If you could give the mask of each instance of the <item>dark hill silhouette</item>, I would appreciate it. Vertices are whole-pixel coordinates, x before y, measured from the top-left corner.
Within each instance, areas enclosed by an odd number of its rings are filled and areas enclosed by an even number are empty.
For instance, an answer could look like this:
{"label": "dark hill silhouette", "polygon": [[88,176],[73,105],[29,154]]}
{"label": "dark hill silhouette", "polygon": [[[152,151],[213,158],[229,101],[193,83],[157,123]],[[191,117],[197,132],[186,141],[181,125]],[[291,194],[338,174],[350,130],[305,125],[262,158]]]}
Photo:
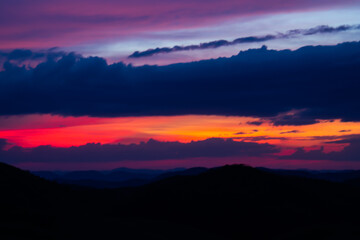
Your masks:
{"label": "dark hill silhouette", "polygon": [[34,175],[27,171],[24,171],[6,164],[0,162],[0,182],[1,196],[0,201],[5,202],[11,202],[15,201],[20,200],[24,203],[30,200],[37,199],[41,199],[41,197],[45,197],[51,193],[52,194],[58,190],[58,188],[62,188],[58,184],[51,182],[39,177]]}
{"label": "dark hill silhouette", "polygon": [[278,174],[288,176],[296,176],[310,178],[315,179],[319,179],[336,182],[345,182],[353,179],[357,179],[360,178],[360,170],[328,170],[324,171],[304,170],[290,170],[276,169],[258,168],[264,171],[272,172]]}
{"label": "dark hill silhouette", "polygon": [[[2,219],[0,226],[0,239],[31,239],[35,238],[40,239],[309,239],[359,239],[359,203],[360,197],[358,189],[345,184],[291,176],[284,176],[241,165],[226,166],[209,170],[194,176],[174,176],[140,187],[102,190],[73,188],[46,181],[21,170],[0,164],[1,172],[9,172],[1,178],[1,191],[8,193],[12,187],[19,187],[26,192],[25,197],[18,194],[8,196],[14,200],[1,207],[7,211],[8,217]],[[23,201],[31,201],[35,199],[38,204],[23,204]],[[23,212],[14,211],[21,208]],[[40,190],[32,191],[33,187]]]}
{"label": "dark hill silhouette", "polygon": [[345,183],[356,187],[360,188],[360,178],[351,178],[353,179],[346,180]]}
{"label": "dark hill silhouette", "polygon": [[76,185],[85,187],[104,188],[110,188],[131,187],[140,186],[172,176],[181,175],[194,175],[199,174],[207,170],[206,168],[198,168],[182,169],[184,168],[165,170],[154,170],[140,169],[118,168],[108,171],[69,171],[71,172],[34,171],[33,174],[49,180],[64,184]]}
{"label": "dark hill silhouette", "polygon": [[63,178],[71,180],[84,180],[91,179],[98,180],[102,180],[104,176],[104,174],[98,171],[94,171],[95,170],[91,171],[73,171],[65,174],[61,177]]}
{"label": "dark hill silhouette", "polygon": [[[317,236],[326,239],[334,239],[344,237],[359,236],[356,228],[348,229],[356,219],[359,213],[359,209],[356,205],[359,198],[358,192],[351,188],[344,185],[317,180],[294,177],[280,176],[249,167],[236,165],[212,169],[202,174],[195,176],[178,176],[163,180],[142,188],[130,201],[135,201],[136,208],[128,210],[134,213],[162,216],[162,218],[181,224],[185,222],[193,227],[206,231],[210,230],[215,234],[228,238],[263,239],[280,238],[299,239],[310,238],[314,234],[324,234]],[[145,202],[139,200],[146,198]]]}
{"label": "dark hill silhouette", "polygon": [[[48,180],[55,181],[59,183],[98,188],[109,188],[132,187],[144,185],[156,181],[178,175],[196,175],[206,171],[206,168],[198,167],[187,169],[156,170],[146,169],[140,169],[120,168],[107,171],[72,171],[68,172],[52,171],[34,171],[32,173]],[[351,180],[360,178],[360,170],[328,170],[324,171],[304,170],[289,170],[279,169],[257,168],[263,171],[271,172],[280,175],[304,177],[314,179],[319,179],[336,182],[351,182]]]}
{"label": "dark hill silhouette", "polygon": [[161,174],[155,178],[155,180],[159,180],[164,179],[171,177],[178,176],[191,176],[200,174],[208,170],[207,168],[199,167],[193,167],[195,168],[190,168],[185,170],[175,171],[171,171]]}
{"label": "dark hill silhouette", "polygon": [[42,178],[53,181],[54,180],[55,180],[61,177],[61,174],[57,173],[59,172],[51,171],[35,171],[31,172],[31,173]]}
{"label": "dark hill silhouette", "polygon": [[[152,175],[158,175],[163,173],[166,172],[167,170],[153,169],[137,169],[121,167],[122,168],[117,168],[110,171],[113,172],[123,172],[134,173],[138,173]],[[184,170],[184,168],[174,168],[176,169],[171,169],[169,170],[168,171],[177,171]]]}
{"label": "dark hill silhouette", "polygon": [[60,179],[56,181],[63,184],[66,184],[75,186],[91,188],[104,189],[124,188],[125,187],[135,187],[145,185],[152,181],[148,179],[140,179],[132,178],[132,179],[120,181],[114,181],[100,180],[84,179],[74,180]]}
{"label": "dark hill silhouette", "polygon": [[29,239],[33,238],[42,239],[51,239],[53,232],[52,222],[57,210],[57,203],[61,202],[67,194],[66,187],[57,184],[46,180],[34,175],[29,172],[21,170],[6,164],[0,162],[0,213],[0,239]]}

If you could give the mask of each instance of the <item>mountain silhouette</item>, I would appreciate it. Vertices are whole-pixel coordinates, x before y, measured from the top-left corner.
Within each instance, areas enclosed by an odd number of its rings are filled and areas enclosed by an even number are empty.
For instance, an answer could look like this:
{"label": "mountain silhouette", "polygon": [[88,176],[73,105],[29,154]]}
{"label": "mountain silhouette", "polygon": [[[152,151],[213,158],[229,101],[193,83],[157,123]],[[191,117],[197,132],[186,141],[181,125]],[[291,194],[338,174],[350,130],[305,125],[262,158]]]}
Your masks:
{"label": "mountain silhouette", "polygon": [[180,168],[165,170],[132,169],[126,168],[119,168],[108,171],[72,171],[66,172],[38,171],[34,171],[33,174],[52,181],[65,184],[76,185],[85,187],[102,188],[109,188],[132,187],[144,185],[156,181],[173,176],[182,175],[196,175],[208,170],[205,168],[198,167],[196,168],[184,169]]}
{"label": "mountain silhouette", "polygon": [[344,182],[360,178],[360,170],[322,170],[324,171],[318,170],[289,170],[277,169],[259,168],[259,169],[281,175],[290,176],[296,176],[310,178],[315,179],[319,179],[336,182]]}
{"label": "mountain silhouette", "polygon": [[241,165],[233,165],[210,169],[196,175],[173,176],[139,187],[112,189],[98,189],[82,188],[59,184],[42,179],[29,173],[1,163],[0,167],[2,196],[6,196],[7,201],[1,200],[2,212],[0,226],[0,239],[172,239],[305,239],[309,238],[328,239],[359,239],[359,204],[360,196],[358,188],[349,185],[321,180],[281,175]]}
{"label": "mountain silhouette", "polygon": [[164,173],[157,176],[154,180],[158,180],[165,179],[170,177],[179,176],[191,176],[200,174],[208,170],[207,168],[199,167],[193,167],[195,168],[190,168],[185,170],[175,171],[169,171]]}

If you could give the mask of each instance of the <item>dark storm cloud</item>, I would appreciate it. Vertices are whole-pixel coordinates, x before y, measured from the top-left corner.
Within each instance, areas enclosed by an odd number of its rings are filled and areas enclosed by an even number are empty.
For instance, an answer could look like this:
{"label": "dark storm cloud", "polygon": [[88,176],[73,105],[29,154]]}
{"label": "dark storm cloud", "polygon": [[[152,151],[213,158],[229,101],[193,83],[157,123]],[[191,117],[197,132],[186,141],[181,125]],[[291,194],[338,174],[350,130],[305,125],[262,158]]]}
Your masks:
{"label": "dark storm cloud", "polygon": [[334,143],[348,143],[349,145],[345,147],[342,151],[325,153],[323,147],[322,147],[318,150],[312,150],[307,152],[302,148],[298,148],[296,152],[289,156],[283,156],[279,158],[285,159],[289,159],[310,160],[322,160],[345,161],[360,161],[360,138],[358,137],[356,138],[352,138],[336,141],[331,142]]}
{"label": "dark storm cloud", "polygon": [[295,51],[285,50],[269,50],[265,47],[243,51],[234,57],[165,66],[149,66],[135,67],[121,63],[108,65],[104,59],[96,57],[84,58],[71,53],[58,60],[50,59],[33,68],[27,69],[7,62],[0,74],[0,115],[28,114],[32,113],[80,116],[145,116],[193,114],[247,116],[262,118],[276,125],[300,125],[316,123],[318,119],[341,119],[345,121],[360,121],[360,93],[360,41],[332,46],[310,46],[301,48]]}
{"label": "dark storm cloud", "polygon": [[326,33],[334,33],[346,31],[351,30],[360,29],[360,25],[342,25],[337,27],[333,27],[325,25],[321,25],[313,28],[305,29],[297,29],[291,30],[285,33],[270,34],[263,36],[250,36],[246,37],[238,38],[232,41],[222,40],[217,40],[205,43],[201,43],[198,45],[178,46],[150,49],[143,51],[136,51],[128,57],[131,58],[136,58],[147,57],[162,53],[166,53],[182,51],[197,50],[210,49],[239,44],[249,43],[264,42],[271,40],[278,39],[284,39],[294,37]]}
{"label": "dark storm cloud", "polygon": [[[241,142],[230,139],[211,138],[203,141],[193,141],[189,143],[171,142],[160,142],[152,139],[145,143],[125,145],[121,144],[97,144],[91,143],[77,147],[62,148],[58,148],[50,146],[41,146],[30,149],[25,149],[21,147],[15,146],[7,150],[0,150],[0,161],[12,164],[26,162],[108,162],[130,160],[155,160],[182,159],[202,157],[240,157],[263,156],[269,154],[277,153],[280,151],[275,146],[268,144],[262,144],[247,142]],[[0,140],[1,144],[5,140]]]}

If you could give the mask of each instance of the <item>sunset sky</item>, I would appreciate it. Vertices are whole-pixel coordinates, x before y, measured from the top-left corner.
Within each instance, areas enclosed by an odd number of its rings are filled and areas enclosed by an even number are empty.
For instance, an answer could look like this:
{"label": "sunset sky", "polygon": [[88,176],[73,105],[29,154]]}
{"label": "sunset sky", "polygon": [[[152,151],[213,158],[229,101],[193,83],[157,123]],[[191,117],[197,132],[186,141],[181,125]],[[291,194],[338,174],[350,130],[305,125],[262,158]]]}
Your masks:
{"label": "sunset sky", "polygon": [[284,1],[246,0],[206,0],[193,1],[157,0],[153,1],[137,0],[61,0],[0,0],[0,161],[26,169],[39,170],[108,169],[120,167],[163,169],[202,166],[209,167],[238,163],[271,168],[344,169],[360,169],[360,19],[360,2],[353,0]]}

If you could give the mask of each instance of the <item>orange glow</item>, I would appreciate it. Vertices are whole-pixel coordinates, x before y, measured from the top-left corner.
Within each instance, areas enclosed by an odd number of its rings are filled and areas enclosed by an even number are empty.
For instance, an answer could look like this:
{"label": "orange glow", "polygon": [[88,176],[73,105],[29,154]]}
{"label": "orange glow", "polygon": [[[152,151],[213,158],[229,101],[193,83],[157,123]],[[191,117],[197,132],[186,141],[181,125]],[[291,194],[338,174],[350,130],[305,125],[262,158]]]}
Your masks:
{"label": "orange glow", "polygon": [[[267,121],[259,126],[251,125],[246,122],[259,120],[258,119],[246,117],[205,116],[193,115],[178,116],[140,117],[99,118],[83,117],[64,117],[48,115],[28,115],[24,116],[0,117],[0,138],[4,138],[14,144],[25,147],[35,147],[41,145],[49,145],[65,147],[82,145],[90,142],[103,143],[122,143],[126,144],[146,141],[151,138],[162,141],[175,141],[188,142],[194,140],[201,140],[214,137],[225,138],[232,138],[242,141],[255,141],[263,143],[268,143],[290,148],[297,147],[305,147],[310,148],[325,145],[325,151],[340,150],[345,145],[323,144],[330,139],[336,140],[350,134],[360,134],[360,124],[355,122],[325,121],[312,125],[298,126],[274,126]],[[329,137],[322,140],[321,137]]]}

